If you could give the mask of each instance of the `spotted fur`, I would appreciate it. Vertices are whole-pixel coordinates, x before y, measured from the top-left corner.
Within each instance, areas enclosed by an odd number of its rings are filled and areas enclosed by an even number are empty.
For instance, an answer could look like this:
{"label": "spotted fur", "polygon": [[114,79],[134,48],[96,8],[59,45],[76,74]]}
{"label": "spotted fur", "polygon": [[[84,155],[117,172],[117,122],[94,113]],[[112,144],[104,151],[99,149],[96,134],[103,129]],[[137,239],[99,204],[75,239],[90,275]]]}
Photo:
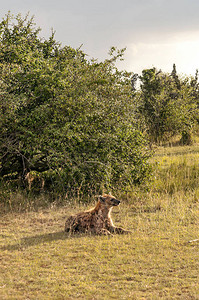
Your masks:
{"label": "spotted fur", "polygon": [[71,216],[66,220],[65,227],[65,231],[73,233],[79,232],[83,233],[102,234],[110,235],[114,233],[122,234],[131,232],[123,229],[119,227],[115,227],[112,220],[110,215],[111,213],[112,207],[120,205],[120,201],[113,196],[105,194],[104,196],[99,196],[99,200],[94,208],[87,211],[81,212],[75,215]]}

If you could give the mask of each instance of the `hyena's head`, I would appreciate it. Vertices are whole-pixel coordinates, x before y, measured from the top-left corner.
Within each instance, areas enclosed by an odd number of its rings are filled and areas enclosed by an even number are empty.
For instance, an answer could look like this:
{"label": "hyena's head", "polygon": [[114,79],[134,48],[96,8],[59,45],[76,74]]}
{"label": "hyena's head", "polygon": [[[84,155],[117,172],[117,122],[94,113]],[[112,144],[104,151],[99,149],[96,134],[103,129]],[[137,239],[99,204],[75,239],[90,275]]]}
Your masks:
{"label": "hyena's head", "polygon": [[120,200],[117,200],[114,196],[105,194],[103,196],[99,196],[99,198],[101,205],[105,206],[110,208],[114,206],[118,206],[120,204]]}

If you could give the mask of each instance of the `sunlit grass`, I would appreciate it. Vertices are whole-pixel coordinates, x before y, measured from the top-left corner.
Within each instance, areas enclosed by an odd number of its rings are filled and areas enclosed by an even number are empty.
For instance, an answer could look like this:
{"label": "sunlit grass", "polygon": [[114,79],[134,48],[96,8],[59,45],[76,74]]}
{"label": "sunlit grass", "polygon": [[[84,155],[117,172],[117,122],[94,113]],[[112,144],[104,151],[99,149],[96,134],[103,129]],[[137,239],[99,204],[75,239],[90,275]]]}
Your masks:
{"label": "sunlit grass", "polygon": [[112,215],[115,224],[131,230],[133,234],[127,235],[117,235],[113,237],[82,235],[69,235],[63,232],[66,216],[78,211],[85,210],[89,205],[70,204],[66,202],[64,207],[51,206],[51,208],[34,211],[28,206],[26,212],[15,212],[14,197],[10,201],[10,211],[0,216],[0,299],[114,299],[198,299],[199,291],[199,240],[199,203],[198,176],[199,168],[197,146],[175,148],[159,149],[152,160],[157,166],[155,173],[156,178],[149,191],[136,190],[120,196],[123,200],[119,208],[114,208]]}
{"label": "sunlit grass", "polygon": [[157,150],[154,156],[151,160],[154,165],[156,166],[154,176],[154,189],[160,192],[173,194],[173,193],[181,191],[189,193],[195,193],[196,199],[199,195],[199,185],[198,187],[199,179],[199,148],[198,144],[193,146],[175,147],[169,147],[165,148],[161,147]]}
{"label": "sunlit grass", "polygon": [[0,240],[1,254],[0,277],[1,299],[140,299],[144,297],[148,299],[158,299],[162,298],[175,299],[182,297],[196,299],[199,292],[198,276],[199,272],[199,242],[188,243],[199,236],[198,226],[199,222],[199,203],[190,205],[190,199],[183,199],[179,196],[178,198],[164,198],[164,207],[155,212],[136,212],[131,205],[123,204],[119,209],[115,209],[113,215],[115,222],[134,231],[131,235],[109,237],[103,236],[89,236],[83,235],[71,236],[63,233],[64,221],[66,216],[74,211],[84,209],[83,207],[73,208],[64,208],[19,214],[8,214],[1,218],[1,231]]}

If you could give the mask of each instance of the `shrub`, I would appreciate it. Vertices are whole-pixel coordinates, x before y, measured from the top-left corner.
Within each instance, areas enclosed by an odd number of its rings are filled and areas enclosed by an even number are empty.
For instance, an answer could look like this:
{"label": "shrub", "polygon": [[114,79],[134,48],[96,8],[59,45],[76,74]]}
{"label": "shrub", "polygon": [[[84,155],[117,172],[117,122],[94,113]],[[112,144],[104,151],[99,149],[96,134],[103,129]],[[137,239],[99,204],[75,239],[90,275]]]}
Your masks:
{"label": "shrub", "polygon": [[72,192],[79,193],[85,193],[118,187],[123,188],[142,183],[149,177],[150,169],[148,162],[149,153],[146,140],[134,124],[134,104],[132,100],[131,81],[132,74],[118,70],[115,66],[115,61],[122,56],[123,50],[111,49],[111,57],[103,62],[98,63],[96,60],[88,61],[85,54],[79,49],[74,49],[68,46],[63,47],[55,41],[53,32],[49,39],[41,39],[32,19],[27,16],[23,18],[19,15],[14,19],[9,13],[0,24],[0,71],[1,79],[0,83],[1,113],[0,130],[2,134],[0,138],[0,175],[5,179],[8,174],[14,174],[23,183],[25,177],[28,172],[37,172],[38,177],[45,178],[47,191],[63,194]]}

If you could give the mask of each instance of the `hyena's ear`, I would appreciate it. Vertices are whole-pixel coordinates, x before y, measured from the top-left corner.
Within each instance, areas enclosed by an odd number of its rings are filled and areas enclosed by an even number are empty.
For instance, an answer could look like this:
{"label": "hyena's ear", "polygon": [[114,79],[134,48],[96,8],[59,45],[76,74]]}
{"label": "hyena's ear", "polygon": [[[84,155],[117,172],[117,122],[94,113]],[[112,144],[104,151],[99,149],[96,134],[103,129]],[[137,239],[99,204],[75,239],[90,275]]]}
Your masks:
{"label": "hyena's ear", "polygon": [[100,201],[100,202],[104,203],[106,199],[106,198],[100,195],[99,197]]}

